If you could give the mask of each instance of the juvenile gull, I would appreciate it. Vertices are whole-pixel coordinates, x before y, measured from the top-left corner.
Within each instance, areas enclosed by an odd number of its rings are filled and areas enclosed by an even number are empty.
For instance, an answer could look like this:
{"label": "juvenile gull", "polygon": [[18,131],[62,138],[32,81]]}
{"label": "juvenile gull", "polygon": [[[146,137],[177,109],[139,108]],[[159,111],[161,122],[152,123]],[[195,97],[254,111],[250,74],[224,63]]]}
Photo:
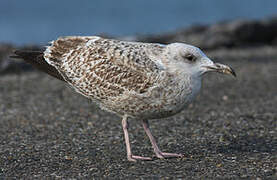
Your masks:
{"label": "juvenile gull", "polygon": [[94,101],[103,109],[114,113],[122,117],[122,124],[125,140],[128,160],[133,161],[137,159],[146,160],[151,160],[151,158],[133,155],[131,149],[129,140],[127,119],[130,118],[136,119],[141,121],[144,129],[149,138],[154,150],[155,155],[159,158],[174,157],[181,157],[183,154],[161,152],[149,128],[148,120],[168,117],[176,114],[184,109],[193,99],[200,90],[202,75],[213,71],[228,74],[235,76],[235,72],[228,66],[211,61],[199,48],[187,44],[179,43],[174,43],[167,45],[152,43],[129,42],[103,38],[95,36],[87,36],[85,37],[75,36],[56,39],[45,51],[38,52],[30,51],[16,51],[17,58],[22,58],[26,61],[32,64],[41,70],[61,80],[66,82],[71,86],[79,93]]}

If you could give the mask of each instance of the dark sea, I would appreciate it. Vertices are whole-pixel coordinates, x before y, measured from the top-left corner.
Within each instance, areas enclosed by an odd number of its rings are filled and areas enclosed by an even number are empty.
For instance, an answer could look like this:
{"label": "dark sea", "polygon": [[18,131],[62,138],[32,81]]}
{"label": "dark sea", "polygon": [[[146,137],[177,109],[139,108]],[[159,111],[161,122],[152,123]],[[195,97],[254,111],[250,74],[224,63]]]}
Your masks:
{"label": "dark sea", "polygon": [[227,20],[240,19],[260,19],[277,15],[277,0],[73,0],[4,0],[0,0],[0,42],[14,43],[18,45],[27,44],[44,44],[51,40],[60,36],[77,35],[85,35],[106,34],[116,36],[132,36],[138,34],[149,34],[167,32],[197,24],[209,24]]}

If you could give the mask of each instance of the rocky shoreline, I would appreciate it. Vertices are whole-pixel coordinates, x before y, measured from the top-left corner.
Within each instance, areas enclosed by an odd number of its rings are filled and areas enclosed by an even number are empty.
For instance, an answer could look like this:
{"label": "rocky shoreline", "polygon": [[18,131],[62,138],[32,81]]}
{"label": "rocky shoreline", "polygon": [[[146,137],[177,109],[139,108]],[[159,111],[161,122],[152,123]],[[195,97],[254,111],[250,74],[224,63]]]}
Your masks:
{"label": "rocky shoreline", "polygon": [[223,22],[217,24],[211,25],[197,25],[186,29],[182,29],[175,32],[158,35],[141,36],[137,38],[138,41],[149,42],[157,42],[166,44],[176,42],[182,42],[192,44],[205,50],[211,50],[219,48],[230,48],[250,46],[273,45],[277,45],[277,17],[272,18],[261,20],[238,20]]}
{"label": "rocky shoreline", "polygon": [[[260,20],[238,20],[223,22],[217,24],[209,25],[196,25],[185,29],[181,29],[176,31],[162,34],[154,35],[140,35],[132,37],[119,37],[119,39],[134,41],[149,42],[159,43],[166,44],[176,42],[181,42],[193,45],[199,47],[203,50],[207,51],[211,51],[220,49],[247,48],[251,47],[270,46],[277,46],[277,17],[273,17],[268,19]],[[21,47],[17,47],[13,45],[9,44],[0,44],[0,73],[12,72],[16,72],[16,70],[23,69],[29,70],[30,68],[23,64],[13,61],[9,57],[12,53],[14,49],[21,49],[38,50],[43,47],[32,45]],[[111,36],[105,35],[103,37],[109,37]],[[116,38],[115,36],[110,38]]]}

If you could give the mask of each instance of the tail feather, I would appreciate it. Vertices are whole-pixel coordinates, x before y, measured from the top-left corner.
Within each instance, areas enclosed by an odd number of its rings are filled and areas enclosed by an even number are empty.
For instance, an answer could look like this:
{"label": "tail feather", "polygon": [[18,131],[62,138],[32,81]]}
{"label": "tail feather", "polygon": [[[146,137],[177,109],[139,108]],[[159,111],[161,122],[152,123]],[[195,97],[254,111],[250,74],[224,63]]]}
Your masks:
{"label": "tail feather", "polygon": [[50,65],[45,61],[43,51],[31,51],[21,50],[17,50],[13,53],[16,55],[10,57],[14,58],[18,58],[22,59],[26,62],[32,65],[38,69],[60,80],[64,81],[64,79],[61,75],[57,70],[56,68]]}

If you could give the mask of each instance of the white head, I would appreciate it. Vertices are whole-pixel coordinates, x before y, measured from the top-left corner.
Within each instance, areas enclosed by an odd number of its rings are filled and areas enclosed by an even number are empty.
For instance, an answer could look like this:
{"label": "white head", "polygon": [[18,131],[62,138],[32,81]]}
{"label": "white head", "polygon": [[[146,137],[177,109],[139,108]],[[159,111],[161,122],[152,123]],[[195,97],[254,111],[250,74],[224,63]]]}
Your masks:
{"label": "white head", "polygon": [[236,75],[232,68],[223,64],[215,63],[211,60],[198,48],[187,44],[181,43],[173,43],[166,46],[166,54],[167,58],[163,60],[165,64],[166,64],[170,67],[171,71],[179,72],[192,75],[195,76],[201,76],[207,72],[209,72],[213,71],[228,74],[232,74],[230,75],[236,76]]}

